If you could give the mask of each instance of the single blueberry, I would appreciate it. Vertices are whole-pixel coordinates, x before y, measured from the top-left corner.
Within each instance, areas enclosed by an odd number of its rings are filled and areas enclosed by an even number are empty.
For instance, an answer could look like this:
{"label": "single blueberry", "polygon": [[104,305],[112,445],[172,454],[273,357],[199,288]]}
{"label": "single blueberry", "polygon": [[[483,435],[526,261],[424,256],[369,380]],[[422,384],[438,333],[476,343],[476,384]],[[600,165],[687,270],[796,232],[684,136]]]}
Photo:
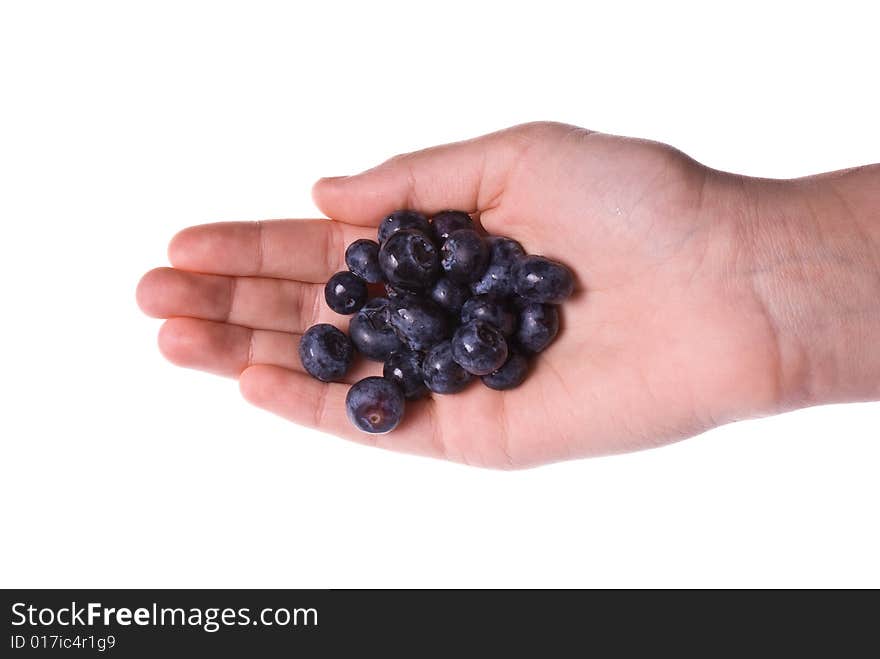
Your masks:
{"label": "single blueberry", "polygon": [[382,272],[379,266],[378,258],[379,246],[375,241],[360,239],[350,243],[345,252],[345,262],[351,272],[368,283],[380,283],[382,279]]}
{"label": "single blueberry", "polygon": [[499,297],[505,297],[513,294],[513,275],[516,263],[526,253],[519,242],[509,238],[496,236],[491,236],[486,239],[489,246],[489,260],[487,268],[481,277],[472,283],[471,287],[474,294],[487,294]]}
{"label": "single blueberry", "polygon": [[514,388],[521,384],[524,380],[527,374],[529,365],[528,360],[524,355],[518,352],[513,352],[502,367],[487,375],[482,376],[482,380],[485,385],[496,390],[506,390]]}
{"label": "single blueberry", "polygon": [[384,287],[386,293],[386,297],[392,301],[408,299],[414,297],[419,297],[419,295],[416,291],[391,285],[391,284],[385,282]]}
{"label": "single blueberry", "polygon": [[354,352],[350,339],[340,330],[329,324],[318,324],[309,328],[303,335],[300,341],[298,351],[301,363],[306,371],[315,378],[326,382],[340,380],[345,376],[353,360]]}
{"label": "single blueberry", "polygon": [[423,357],[421,353],[404,349],[394,353],[386,360],[383,370],[383,376],[399,386],[407,399],[417,399],[428,393],[423,380],[422,369]]}
{"label": "single blueberry", "polygon": [[390,323],[403,343],[412,350],[425,351],[450,336],[450,329],[448,317],[442,309],[428,300],[419,299],[414,296],[400,300],[391,301]]}
{"label": "single blueberry", "polygon": [[349,334],[352,342],[357,350],[369,359],[377,361],[385,361],[391,353],[402,348],[402,344],[390,323],[391,311],[391,305],[388,299],[379,297],[369,300],[350,321],[349,328]]}
{"label": "single blueberry", "polygon": [[508,346],[502,333],[496,328],[482,321],[472,321],[459,327],[455,332],[452,339],[452,351],[454,360],[466,370],[475,375],[486,375],[500,368],[506,360],[508,355]]}
{"label": "single blueberry", "polygon": [[525,306],[520,310],[519,325],[515,336],[517,344],[525,351],[529,353],[536,353],[545,349],[553,340],[558,332],[559,326],[558,312],[555,306],[533,303]]}
{"label": "single blueberry", "polygon": [[423,232],[413,229],[401,229],[390,236],[382,245],[379,252],[379,263],[386,281],[396,287],[411,288],[424,288],[431,285],[437,278],[440,271],[437,251],[430,239]]}
{"label": "single blueberry", "polygon": [[394,233],[403,229],[417,229],[427,234],[430,233],[430,226],[427,219],[423,214],[410,210],[398,210],[385,217],[380,223],[378,230],[378,241],[380,245]]}
{"label": "single blueberry", "polygon": [[366,283],[352,272],[342,271],[333,275],[325,286],[324,293],[327,305],[337,313],[346,315],[354,313],[362,307],[367,299],[367,290]]}
{"label": "single blueberry", "polygon": [[513,280],[516,293],[532,302],[551,304],[559,304],[572,294],[574,286],[574,281],[572,273],[566,266],[541,256],[530,255],[520,259],[517,263]]}
{"label": "single blueberry", "polygon": [[499,329],[506,337],[512,335],[516,327],[516,315],[503,299],[495,298],[488,295],[479,295],[471,298],[465,302],[461,309],[461,322],[466,323],[476,320],[485,322]]}
{"label": "single blueberry", "polygon": [[435,303],[448,312],[455,314],[459,313],[463,304],[467,301],[470,296],[470,291],[465,285],[457,283],[445,277],[442,277],[434,283],[429,292],[429,296]]}
{"label": "single blueberry", "polygon": [[483,275],[487,265],[489,256],[489,250],[487,244],[477,232],[471,229],[458,229],[449,234],[440,251],[440,264],[447,277],[458,282],[467,283],[477,280]]}
{"label": "single blueberry", "polygon": [[515,262],[519,258],[525,255],[525,250],[519,242],[511,238],[503,236],[490,236],[486,239],[489,246],[490,252],[490,260],[495,261]]}
{"label": "single blueberry", "polygon": [[473,221],[468,214],[461,211],[448,210],[440,213],[432,217],[431,222],[432,236],[438,245],[442,244],[452,231],[462,229],[474,229],[474,225]]}
{"label": "single blueberry", "polygon": [[443,394],[452,394],[463,390],[473,377],[454,360],[450,340],[438,344],[428,352],[423,361],[423,376],[425,384],[432,392]]}
{"label": "single blueberry", "polygon": [[405,401],[403,393],[396,384],[382,377],[372,376],[360,380],[350,388],[346,397],[346,409],[349,420],[360,430],[369,433],[386,433],[394,429],[402,419],[405,411]]}

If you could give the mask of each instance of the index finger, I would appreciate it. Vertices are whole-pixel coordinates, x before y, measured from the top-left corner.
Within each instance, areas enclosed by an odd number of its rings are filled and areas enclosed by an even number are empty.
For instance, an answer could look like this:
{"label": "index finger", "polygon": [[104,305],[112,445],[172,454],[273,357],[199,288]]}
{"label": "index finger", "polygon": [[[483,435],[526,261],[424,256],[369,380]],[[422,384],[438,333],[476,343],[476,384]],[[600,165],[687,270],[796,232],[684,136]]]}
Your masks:
{"label": "index finger", "polygon": [[376,239],[376,229],[323,219],[305,220],[274,220],[254,222],[222,222],[193,226],[183,230],[173,237],[168,248],[169,260],[174,267],[185,270],[222,275],[274,277],[316,283],[326,282],[335,272],[345,269],[344,254],[347,245],[360,238]]}

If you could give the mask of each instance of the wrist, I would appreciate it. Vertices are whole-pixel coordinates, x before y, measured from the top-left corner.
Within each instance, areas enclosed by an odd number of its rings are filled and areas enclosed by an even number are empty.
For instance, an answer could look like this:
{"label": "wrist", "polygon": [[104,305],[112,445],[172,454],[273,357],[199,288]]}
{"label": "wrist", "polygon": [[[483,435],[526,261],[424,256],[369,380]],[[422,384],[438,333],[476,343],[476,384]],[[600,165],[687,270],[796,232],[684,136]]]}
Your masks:
{"label": "wrist", "polygon": [[750,289],[756,303],[763,311],[774,345],[775,363],[770,365],[777,387],[776,411],[817,404],[880,399],[880,167],[876,166],[790,181],[737,178],[742,205],[736,219],[734,233],[746,255],[737,266],[738,275]]}

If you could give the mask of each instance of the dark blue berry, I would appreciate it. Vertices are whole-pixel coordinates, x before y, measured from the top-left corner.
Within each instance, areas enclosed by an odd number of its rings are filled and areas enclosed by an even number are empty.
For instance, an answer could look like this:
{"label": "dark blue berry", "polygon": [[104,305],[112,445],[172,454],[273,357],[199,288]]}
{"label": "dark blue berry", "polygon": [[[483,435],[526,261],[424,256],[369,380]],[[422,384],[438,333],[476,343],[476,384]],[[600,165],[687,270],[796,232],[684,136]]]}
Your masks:
{"label": "dark blue berry", "polygon": [[474,294],[487,294],[498,297],[505,297],[513,294],[513,274],[516,263],[525,253],[521,245],[517,241],[504,237],[492,236],[486,239],[489,246],[489,260],[487,268],[481,277],[472,284],[472,290]]}
{"label": "dark blue berry", "polygon": [[382,272],[379,266],[378,258],[379,246],[375,241],[360,239],[351,243],[345,251],[345,262],[351,272],[368,283],[380,283],[382,279]]}
{"label": "dark blue berry", "polygon": [[[351,388],[345,402],[348,415],[355,426],[367,432],[389,432],[403,418],[405,399],[417,399],[430,391],[443,394],[460,392],[476,374],[491,389],[506,390],[520,385],[528,374],[529,356],[548,347],[560,329],[557,305],[574,291],[574,274],[563,265],[540,256],[527,256],[518,241],[498,236],[483,238],[468,213],[450,210],[438,213],[429,222],[421,213],[401,209],[382,219],[378,231],[379,242],[361,239],[349,245],[344,256],[350,272],[335,274],[324,288],[328,306],[340,313],[356,313],[349,323],[349,338],[328,324],[313,327],[304,335],[299,352],[306,370],[323,380],[341,379],[349,369],[355,348],[368,358],[384,362],[383,377],[368,377]],[[383,283],[388,298],[375,298],[367,302],[367,284]]]}
{"label": "dark blue berry", "polygon": [[482,380],[485,385],[496,390],[506,390],[514,388],[523,382],[528,372],[529,363],[527,358],[523,355],[517,352],[513,352],[502,367],[487,375],[482,376]]}
{"label": "dark blue berry", "polygon": [[494,326],[506,336],[512,335],[516,327],[516,316],[504,300],[485,295],[478,295],[467,300],[462,307],[460,316],[462,324],[477,320],[482,321]]}
{"label": "dark blue berry", "polygon": [[350,388],[346,397],[346,409],[349,419],[359,430],[369,433],[385,433],[394,429],[402,419],[405,411],[405,401],[403,393],[396,384],[382,377],[373,376],[365,378],[356,383]]}
{"label": "dark blue berry", "polygon": [[474,223],[468,214],[460,211],[449,210],[436,214],[431,220],[431,224],[432,236],[438,245],[442,245],[451,232],[461,229],[474,229]]}
{"label": "dark blue berry", "polygon": [[502,333],[496,327],[480,321],[472,321],[459,327],[455,332],[452,339],[452,350],[454,360],[466,370],[475,375],[486,375],[500,368],[506,360],[508,355],[508,346]]}
{"label": "dark blue berry", "polygon": [[402,300],[415,297],[420,297],[418,292],[408,289],[394,286],[388,283],[384,283],[384,288],[386,292],[386,296],[390,301]]}
{"label": "dark blue berry", "polygon": [[453,360],[451,341],[443,341],[428,352],[423,361],[423,376],[425,384],[431,391],[440,394],[452,394],[463,390],[473,377]]}
{"label": "dark blue berry", "polygon": [[572,294],[574,286],[574,281],[572,273],[566,266],[541,256],[527,256],[518,260],[514,275],[514,287],[517,294],[532,302],[551,304],[559,304]]}
{"label": "dark blue berry", "polygon": [[555,306],[533,303],[523,307],[520,312],[518,329],[515,336],[517,344],[526,352],[535,353],[542,351],[552,342],[558,332],[559,326],[558,312]]}
{"label": "dark blue berry", "polygon": [[383,371],[383,376],[399,386],[407,399],[417,399],[428,393],[423,380],[422,369],[423,358],[421,353],[404,349],[393,354],[386,360]]}
{"label": "dark blue berry", "polygon": [[458,282],[467,283],[475,281],[483,275],[487,265],[489,256],[489,250],[485,241],[476,231],[469,229],[459,229],[449,234],[440,251],[440,264],[447,277]]}
{"label": "dark blue berry", "polygon": [[326,382],[339,380],[343,378],[351,365],[354,355],[352,344],[348,337],[340,330],[329,324],[319,324],[311,327],[303,334],[298,349],[300,360],[304,368],[309,374],[318,379]]}
{"label": "dark blue berry", "polygon": [[449,337],[450,333],[449,319],[442,309],[428,300],[423,300],[413,297],[391,302],[390,323],[403,343],[411,349],[418,351],[425,351],[441,341]]}
{"label": "dark blue berry", "polygon": [[422,214],[415,211],[407,210],[398,210],[385,217],[380,223],[378,230],[378,240],[380,245],[394,233],[403,229],[416,229],[427,234],[430,234],[430,226],[426,217]]}
{"label": "dark blue berry", "polygon": [[396,287],[411,288],[424,288],[430,286],[439,276],[440,270],[437,250],[425,233],[414,229],[402,229],[391,235],[382,245],[379,252],[379,263],[386,281]]}
{"label": "dark blue berry", "polygon": [[390,354],[402,348],[402,343],[390,323],[391,311],[391,304],[387,298],[375,298],[368,301],[351,320],[349,326],[349,334],[352,342],[359,352],[369,359],[377,361],[385,361]]}
{"label": "dark blue berry", "polygon": [[346,315],[354,313],[362,307],[367,299],[367,287],[364,281],[349,271],[342,271],[333,275],[325,286],[324,292],[327,305],[337,313]]}
{"label": "dark blue berry", "polygon": [[470,291],[466,285],[454,282],[446,277],[442,277],[434,283],[429,292],[429,296],[435,303],[448,312],[454,314],[458,314],[465,302],[470,296]]}
{"label": "dark blue berry", "polygon": [[525,255],[525,250],[519,242],[511,238],[503,236],[490,236],[486,239],[489,246],[490,252],[490,262],[505,262],[514,263],[516,260]]}

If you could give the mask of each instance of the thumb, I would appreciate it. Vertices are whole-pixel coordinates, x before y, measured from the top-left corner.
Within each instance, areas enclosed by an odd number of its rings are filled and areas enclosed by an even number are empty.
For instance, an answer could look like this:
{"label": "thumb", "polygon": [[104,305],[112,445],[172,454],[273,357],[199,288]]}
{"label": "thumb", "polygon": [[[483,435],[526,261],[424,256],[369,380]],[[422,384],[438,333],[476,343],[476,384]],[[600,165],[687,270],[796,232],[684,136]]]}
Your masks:
{"label": "thumb", "polygon": [[396,156],[373,168],[356,175],[320,179],[313,187],[313,197],[317,205],[328,217],[350,223],[364,225],[377,225],[384,216],[395,210],[407,208],[431,215],[442,210],[454,209],[472,213],[485,211],[493,206],[503,191],[510,169],[527,142],[523,137],[527,124],[461,142],[447,144]]}

